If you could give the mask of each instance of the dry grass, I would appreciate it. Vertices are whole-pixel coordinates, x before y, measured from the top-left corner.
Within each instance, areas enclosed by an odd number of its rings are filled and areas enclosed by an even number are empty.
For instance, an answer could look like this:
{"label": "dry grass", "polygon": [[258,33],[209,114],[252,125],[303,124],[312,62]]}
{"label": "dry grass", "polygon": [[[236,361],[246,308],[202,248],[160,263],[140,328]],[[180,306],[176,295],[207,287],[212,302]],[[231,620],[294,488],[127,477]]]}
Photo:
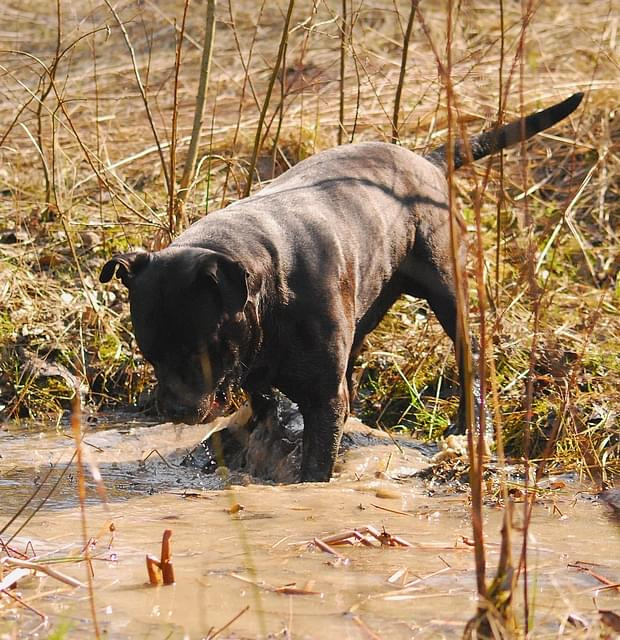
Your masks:
{"label": "dry grass", "polygon": [[[6,419],[62,412],[74,377],[82,383],[92,404],[137,403],[151,381],[132,340],[122,288],[102,289],[97,282],[98,268],[111,253],[129,246],[158,247],[169,240],[169,200],[164,173],[171,174],[170,145],[183,159],[191,130],[204,25],[203,5],[190,5],[177,78],[175,64],[183,2],[118,3],[117,9],[131,43],[152,116],[149,122],[124,37],[107,7],[91,2],[60,3],[60,40],[55,2],[8,2],[0,43],[0,258],[0,407]],[[617,275],[620,256],[617,229],[620,182],[618,95],[618,17],[607,0],[584,1],[561,7],[549,2],[535,6],[526,29],[520,58],[521,6],[505,2],[502,30],[496,2],[463,3],[453,10],[451,77],[456,118],[473,133],[496,121],[499,105],[505,119],[556,101],[579,89],[588,92],[584,106],[566,121],[498,161],[459,172],[456,194],[473,227],[476,211],[480,211],[484,269],[472,262],[472,274],[483,278],[483,289],[471,286],[473,324],[479,324],[479,303],[484,301],[488,363],[493,363],[494,411],[501,419],[510,453],[523,452],[523,425],[531,423],[531,455],[542,455],[549,435],[558,432],[554,461],[607,480],[619,468],[620,352]],[[410,3],[384,1],[350,7],[346,34],[341,38],[340,2],[298,3],[293,14],[286,53],[267,109],[255,184],[312,153],[336,143],[339,129],[344,140],[389,140]],[[219,2],[214,57],[197,173],[184,207],[190,221],[243,195],[257,125],[278,50],[287,3],[249,3]],[[360,412],[387,427],[402,425],[435,438],[453,409],[454,365],[450,345],[423,305],[409,299],[399,304],[370,339],[362,358]],[[401,143],[423,151],[437,145],[447,134],[446,92],[430,42],[442,56],[446,45],[446,13],[431,2],[420,4],[426,32],[414,21],[397,132]],[[340,84],[340,45],[345,44],[345,79]],[[345,122],[338,123],[341,101]]]}

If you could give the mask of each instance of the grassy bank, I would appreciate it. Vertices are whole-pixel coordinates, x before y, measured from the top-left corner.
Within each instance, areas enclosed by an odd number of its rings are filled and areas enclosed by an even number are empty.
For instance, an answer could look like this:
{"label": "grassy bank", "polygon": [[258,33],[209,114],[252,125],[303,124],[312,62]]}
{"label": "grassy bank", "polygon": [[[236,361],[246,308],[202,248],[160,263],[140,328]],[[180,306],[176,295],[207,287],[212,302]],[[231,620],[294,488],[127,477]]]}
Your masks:
{"label": "grassy bank", "polygon": [[[188,191],[181,226],[244,195],[256,138],[260,142],[253,188],[310,154],[341,142],[398,138],[401,144],[423,152],[445,141],[448,124],[448,94],[455,121],[472,133],[496,123],[556,102],[578,90],[587,92],[584,104],[571,118],[502,158],[461,171],[455,179],[459,204],[471,227],[471,323],[484,333],[491,411],[503,427],[511,453],[541,455],[551,435],[555,461],[587,473],[609,475],[620,467],[620,367],[619,266],[620,118],[618,111],[618,21],[609,1],[583,1],[559,9],[553,2],[534,6],[524,17],[519,6],[485,2],[463,4],[448,17],[444,9],[423,2],[412,26],[404,82],[399,82],[410,3],[387,1],[347,6],[345,19],[339,2],[302,3],[293,11],[284,58],[274,72],[287,3],[219,2],[212,67],[196,176]],[[100,267],[112,253],[132,247],[159,248],[167,243],[176,224],[171,213],[191,130],[205,27],[204,4],[177,1],[107,4],[32,1],[9,3],[0,41],[0,409],[3,420],[60,417],[77,385],[93,407],[146,406],[154,378],[135,347],[122,285],[102,287],[97,280]],[[456,407],[454,362],[450,344],[424,303],[403,299],[370,338],[360,360],[358,413],[370,423],[409,429],[424,437],[437,437]],[[396,124],[393,105],[400,92],[400,107]],[[255,136],[262,111],[266,115],[259,137]],[[272,98],[263,108],[273,78]]]}

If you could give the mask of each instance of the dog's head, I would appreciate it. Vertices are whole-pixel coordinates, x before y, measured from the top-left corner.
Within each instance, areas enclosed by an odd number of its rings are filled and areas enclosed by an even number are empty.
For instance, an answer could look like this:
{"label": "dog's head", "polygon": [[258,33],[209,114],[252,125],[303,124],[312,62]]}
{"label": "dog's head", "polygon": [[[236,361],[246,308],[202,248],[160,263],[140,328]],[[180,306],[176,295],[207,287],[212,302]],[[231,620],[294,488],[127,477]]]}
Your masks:
{"label": "dog's head", "polygon": [[248,301],[248,274],[241,264],[219,253],[195,247],[173,246],[157,253],[135,252],[117,255],[105,264],[100,275],[100,282],[108,282],[115,274],[128,289],[132,322],[137,343],[146,360],[153,365],[158,382],[158,403],[161,411],[177,422],[195,423],[204,420],[210,411],[215,391],[237,375],[240,359],[239,350],[244,338],[243,311]]}

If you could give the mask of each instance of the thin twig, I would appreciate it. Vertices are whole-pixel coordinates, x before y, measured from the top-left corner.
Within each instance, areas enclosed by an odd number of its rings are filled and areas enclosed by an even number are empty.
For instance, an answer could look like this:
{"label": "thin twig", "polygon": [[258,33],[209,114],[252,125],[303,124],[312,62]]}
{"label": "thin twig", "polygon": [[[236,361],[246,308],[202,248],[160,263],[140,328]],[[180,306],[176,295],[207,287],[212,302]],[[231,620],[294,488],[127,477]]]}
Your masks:
{"label": "thin twig", "polygon": [[[7,545],[10,544],[29,523],[38,512],[47,502],[53,494],[63,479],[76,456],[76,452],[74,452],[71,458],[65,466],[57,479],[47,493],[33,511],[11,536],[6,542]],[[29,503],[31,499],[29,498],[25,504],[11,520],[11,524],[15,519],[25,508]],[[32,497],[36,496],[40,488],[37,488]],[[50,476],[47,474],[44,481]]]}
{"label": "thin twig", "polygon": [[[242,117],[246,91],[249,86],[258,110],[259,106],[258,99],[254,88],[249,70],[258,33],[259,26],[266,0],[262,0],[254,26],[254,30],[250,44],[247,61],[244,60],[237,32],[235,18],[232,9],[232,0],[228,0],[228,6],[231,28],[235,44],[244,73],[235,128],[231,145],[231,156],[234,157],[236,152],[238,136],[242,126]],[[228,184],[232,170],[232,162],[228,162],[227,166],[222,189],[222,193],[221,206],[224,206],[228,189]]]}
{"label": "thin twig", "polygon": [[347,22],[347,0],[342,0],[342,12],[340,30],[340,63],[339,86],[339,122],[337,138],[338,145],[342,145],[343,135],[347,132],[344,125],[345,95],[344,87],[345,79],[346,44]]}
{"label": "thin twig", "polygon": [[33,561],[33,559],[27,560],[29,561],[13,558],[2,558],[0,562],[4,565],[9,566],[13,566],[18,568],[27,569],[43,573],[61,582],[73,587],[84,587],[85,585],[77,579],[62,573],[45,564]]}
{"label": "thin twig", "polygon": [[92,620],[95,637],[99,640],[100,636],[100,631],[97,616],[93,579],[92,573],[90,569],[90,549],[86,515],[86,507],[85,503],[86,495],[86,488],[81,443],[82,439],[81,406],[79,394],[77,389],[72,403],[71,424],[72,431],[75,439],[75,446],[77,473],[77,480],[78,494],[80,506],[80,516],[83,540],[83,553],[87,568],[87,581]]}
{"label": "thin twig", "polygon": [[411,7],[407,25],[403,40],[399,78],[396,91],[394,103],[394,108],[392,120],[392,131],[391,142],[395,143],[399,140],[398,125],[401,97],[405,78],[408,51],[413,25],[414,20],[419,0],[411,0]]}
{"label": "thin twig", "polygon": [[168,171],[167,164],[164,157],[163,151],[155,125],[146,91],[142,81],[134,49],[125,26],[117,12],[111,4],[109,0],[103,0],[116,21],[121,31],[130,55],[133,70],[137,86],[143,102],[146,114],[160,158],[160,162],[164,176],[166,188],[168,194],[173,189]]}
{"label": "thin twig", "polygon": [[288,32],[294,4],[294,0],[289,0],[288,8],[283,27],[280,43],[276,60],[268,86],[258,122],[252,155],[248,172],[246,188],[244,194],[246,197],[250,195],[254,173],[256,166],[258,155],[260,151],[262,134],[262,130],[275,82],[279,72],[286,47],[288,39]]}
{"label": "thin twig", "polygon": [[173,91],[170,144],[170,182],[171,188],[168,194],[168,221],[169,233],[172,238],[179,229],[182,216],[182,209],[180,212],[176,205],[176,160],[178,129],[178,90],[182,51],[188,7],[191,0],[184,0],[184,5],[180,32],[175,31],[176,40]]}
{"label": "thin twig", "polygon": [[177,222],[184,218],[183,208],[193,179],[203,123],[205,105],[209,82],[212,56],[215,34],[215,0],[207,0],[206,9],[206,29],[200,68],[200,74],[199,83],[195,106],[193,125],[189,147],[185,161],[184,168],[176,200],[176,212]]}
{"label": "thin twig", "polygon": [[22,606],[27,609],[34,613],[42,619],[43,623],[47,622],[48,618],[45,614],[40,611],[20,598],[9,590],[3,590],[2,592]]}

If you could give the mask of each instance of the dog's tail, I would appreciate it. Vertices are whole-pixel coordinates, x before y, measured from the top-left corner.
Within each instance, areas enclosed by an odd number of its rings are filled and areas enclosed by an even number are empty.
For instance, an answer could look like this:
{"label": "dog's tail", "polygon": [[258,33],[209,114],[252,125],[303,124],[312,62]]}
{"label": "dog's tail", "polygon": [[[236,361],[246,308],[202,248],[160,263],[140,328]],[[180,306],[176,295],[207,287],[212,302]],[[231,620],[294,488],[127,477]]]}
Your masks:
{"label": "dog's tail", "polygon": [[[516,144],[550,127],[570,114],[578,107],[583,98],[584,94],[580,91],[565,100],[548,108],[502,126],[485,131],[471,138],[467,146],[461,139],[454,142],[452,159],[455,169]],[[445,144],[425,155],[427,160],[447,171],[447,151],[449,147]]]}

